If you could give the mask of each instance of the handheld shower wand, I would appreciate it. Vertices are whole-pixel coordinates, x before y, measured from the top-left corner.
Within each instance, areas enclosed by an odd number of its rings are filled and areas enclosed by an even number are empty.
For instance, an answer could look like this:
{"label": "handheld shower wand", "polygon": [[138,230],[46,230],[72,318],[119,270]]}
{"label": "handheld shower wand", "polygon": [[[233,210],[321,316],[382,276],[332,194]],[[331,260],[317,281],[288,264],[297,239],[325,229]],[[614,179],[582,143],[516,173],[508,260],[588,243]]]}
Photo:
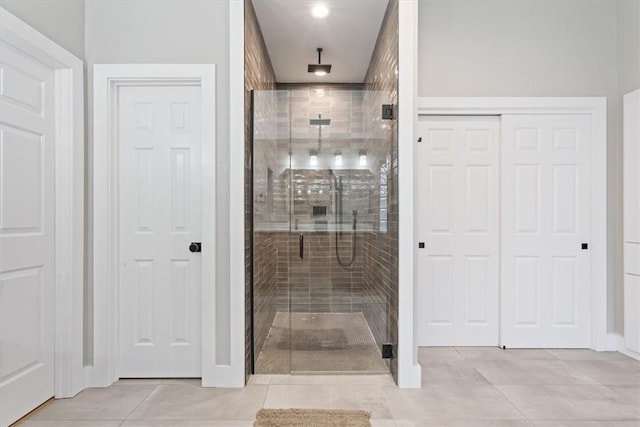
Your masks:
{"label": "handheld shower wand", "polygon": [[333,179],[334,189],[334,196],[336,211],[334,216],[335,234],[335,248],[336,258],[339,264],[344,267],[349,267],[354,263],[356,255],[356,247],[357,237],[356,233],[357,225],[357,210],[352,210],[353,219],[352,224],[351,260],[348,262],[343,262],[340,256],[338,246],[339,237],[342,236],[342,229],[339,230],[339,224],[341,224],[342,212],[342,202],[343,190],[342,177],[337,178],[332,169],[329,169],[329,173]]}

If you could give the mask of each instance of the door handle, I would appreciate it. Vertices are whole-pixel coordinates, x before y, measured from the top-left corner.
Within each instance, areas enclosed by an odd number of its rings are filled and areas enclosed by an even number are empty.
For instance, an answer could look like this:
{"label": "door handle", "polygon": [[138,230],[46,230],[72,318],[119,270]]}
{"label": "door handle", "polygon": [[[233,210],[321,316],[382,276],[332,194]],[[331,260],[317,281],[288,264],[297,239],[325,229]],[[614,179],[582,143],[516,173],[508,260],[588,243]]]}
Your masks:
{"label": "door handle", "polygon": [[301,259],[304,259],[304,235],[301,233],[300,232],[299,239],[299,255]]}
{"label": "door handle", "polygon": [[201,242],[191,242],[191,244],[189,246],[189,251],[193,253],[196,253],[201,252],[202,248]]}

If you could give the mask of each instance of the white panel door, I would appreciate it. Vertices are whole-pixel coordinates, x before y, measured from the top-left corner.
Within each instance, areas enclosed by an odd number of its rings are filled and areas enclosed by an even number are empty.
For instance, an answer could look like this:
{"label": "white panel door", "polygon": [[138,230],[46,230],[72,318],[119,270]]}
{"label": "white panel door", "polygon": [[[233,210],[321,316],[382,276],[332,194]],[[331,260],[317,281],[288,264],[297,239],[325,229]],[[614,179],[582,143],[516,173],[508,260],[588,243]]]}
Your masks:
{"label": "white panel door", "polygon": [[119,377],[201,377],[201,253],[190,253],[189,248],[191,242],[201,242],[201,228],[201,161],[200,88],[195,86],[121,87],[119,95],[120,189],[120,250],[121,266],[120,289],[120,354]]}
{"label": "white panel door", "polygon": [[423,141],[418,144],[419,208],[418,228],[419,240],[425,243],[425,249],[419,249],[417,306],[419,345],[430,346],[497,346],[499,342],[499,283],[498,194],[499,118],[486,116],[470,117],[425,117],[420,118],[418,132]]}
{"label": "white panel door", "polygon": [[54,395],[54,191],[55,101],[54,72],[9,46],[2,43],[0,65],[0,298],[0,361],[1,367],[0,390],[0,426],[8,425]]}
{"label": "white panel door", "polygon": [[590,187],[591,119],[589,115],[505,115],[502,119],[501,194],[501,281],[502,289],[501,344],[508,347],[590,348],[590,270],[589,249],[582,249],[581,244],[590,242]]}

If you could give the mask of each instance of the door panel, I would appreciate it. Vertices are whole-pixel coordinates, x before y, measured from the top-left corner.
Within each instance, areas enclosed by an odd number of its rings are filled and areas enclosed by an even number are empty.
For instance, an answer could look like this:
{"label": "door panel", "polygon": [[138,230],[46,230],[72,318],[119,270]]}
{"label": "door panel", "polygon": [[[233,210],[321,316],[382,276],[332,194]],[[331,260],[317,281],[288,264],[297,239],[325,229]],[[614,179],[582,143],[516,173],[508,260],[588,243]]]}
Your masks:
{"label": "door panel", "polygon": [[502,344],[508,347],[569,347],[586,348],[590,347],[590,270],[588,250],[582,250],[581,244],[590,241],[590,115],[504,115],[502,123],[502,206],[501,210],[502,290]]}
{"label": "door panel", "polygon": [[467,345],[498,345],[498,256],[498,153],[499,117],[453,117],[421,117],[418,131],[424,141],[419,146],[419,214],[418,229],[420,240],[426,243],[425,249],[419,251],[418,260],[419,285],[418,300],[419,344],[432,346]]}
{"label": "door panel", "polygon": [[200,317],[201,267],[200,254],[189,252],[189,243],[200,241],[201,212],[200,201],[200,88],[194,86],[158,87],[122,87],[119,93],[121,273],[120,288],[120,377],[199,377],[201,373],[201,321]]}
{"label": "door panel", "polygon": [[9,46],[2,44],[0,103],[0,357],[2,362],[0,385],[0,426],[6,426],[30,411],[54,395],[54,148],[55,144],[54,95],[54,72]]}

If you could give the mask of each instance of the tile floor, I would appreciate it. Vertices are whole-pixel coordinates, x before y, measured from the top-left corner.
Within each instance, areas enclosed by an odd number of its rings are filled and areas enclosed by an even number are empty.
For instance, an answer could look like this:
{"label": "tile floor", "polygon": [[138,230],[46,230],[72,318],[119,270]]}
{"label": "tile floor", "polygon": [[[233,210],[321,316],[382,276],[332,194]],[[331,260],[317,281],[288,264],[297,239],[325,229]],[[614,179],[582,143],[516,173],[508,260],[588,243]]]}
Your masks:
{"label": "tile floor", "polygon": [[585,350],[503,350],[495,348],[420,348],[419,355],[422,368],[422,390],[398,390],[388,375],[318,376],[260,375],[253,377],[245,389],[200,389],[198,380],[123,380],[106,389],[87,389],[72,399],[52,401],[37,410],[18,424],[22,426],[116,427],[123,426],[250,427],[259,408],[328,408],[363,409],[372,412],[372,427],[526,427],[640,427],[640,363],[617,353],[597,353]]}

